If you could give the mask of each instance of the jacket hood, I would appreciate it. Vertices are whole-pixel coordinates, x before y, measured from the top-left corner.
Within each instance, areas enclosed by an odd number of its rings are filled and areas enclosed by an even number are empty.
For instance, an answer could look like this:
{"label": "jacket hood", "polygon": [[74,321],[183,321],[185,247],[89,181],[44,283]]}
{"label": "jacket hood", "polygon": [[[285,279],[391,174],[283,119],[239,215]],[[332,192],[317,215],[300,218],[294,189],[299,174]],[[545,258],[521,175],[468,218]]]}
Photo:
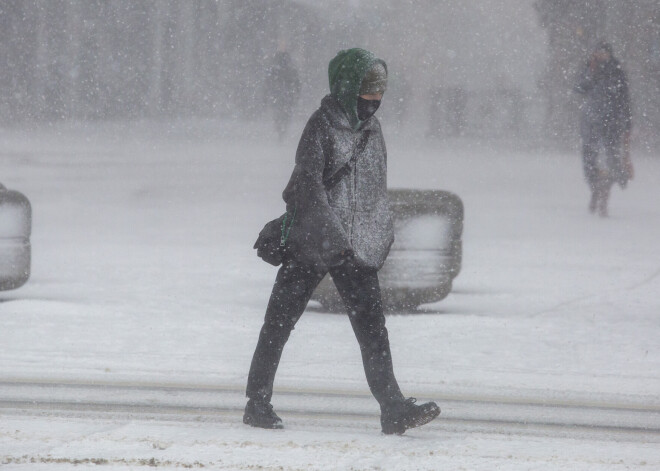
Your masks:
{"label": "jacket hood", "polygon": [[357,99],[362,82],[367,72],[374,63],[378,62],[382,64],[387,72],[387,67],[385,63],[382,59],[376,58],[374,54],[366,50],[358,48],[339,51],[336,56],[330,61],[328,70],[330,93],[340,104],[347,116],[352,129],[356,130],[364,123],[357,117]]}

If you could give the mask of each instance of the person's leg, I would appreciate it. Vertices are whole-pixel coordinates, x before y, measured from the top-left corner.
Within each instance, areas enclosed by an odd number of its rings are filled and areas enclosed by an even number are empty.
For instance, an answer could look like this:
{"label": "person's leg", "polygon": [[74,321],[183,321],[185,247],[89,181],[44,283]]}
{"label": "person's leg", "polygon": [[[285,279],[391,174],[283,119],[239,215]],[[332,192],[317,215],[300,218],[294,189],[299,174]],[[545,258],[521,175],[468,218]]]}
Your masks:
{"label": "person's leg", "polygon": [[616,130],[608,130],[608,133],[605,139],[605,149],[607,161],[607,166],[610,172],[612,183],[620,183],[623,187],[627,182],[622,156],[623,155],[622,148],[622,134]]}
{"label": "person's leg", "polygon": [[598,186],[596,191],[597,195],[597,205],[598,215],[602,217],[608,217],[608,203],[610,194],[611,186],[612,186],[611,181],[608,176],[604,176],[598,181]]}
{"label": "person's leg", "polygon": [[605,129],[602,138],[606,159],[606,167],[598,183],[599,190],[598,212],[601,217],[608,217],[608,205],[611,189],[615,182],[621,182],[623,168],[621,160],[621,140],[619,135],[609,129]]}
{"label": "person's leg", "polygon": [[272,396],[274,379],[284,346],[288,339],[290,334],[303,312],[314,290],[324,275],[309,267],[303,266],[290,260],[282,266],[278,273],[267,308],[264,323],[260,332],[258,343],[252,359],[246,390],[246,396],[252,400],[270,402]]}
{"label": "person's leg", "polygon": [[596,185],[598,174],[598,146],[597,142],[591,142],[583,144],[582,154],[583,160],[583,167],[585,179],[592,190]]}
{"label": "person's leg", "polygon": [[394,400],[404,400],[394,375],[389,342],[382,305],[380,288],[376,270],[361,268],[352,263],[346,263],[330,270],[330,274],[348,311],[349,318],[360,347],[366,376],[371,392],[381,405],[385,404]]}
{"label": "person's leg", "polygon": [[394,376],[387,330],[383,313],[380,288],[376,271],[358,267],[350,263],[330,270],[336,286],[347,308],[350,320],[361,349],[364,367],[371,392],[381,405],[381,423],[383,434],[402,434],[408,429],[426,424],[436,418],[440,413],[440,409],[434,401],[416,405],[414,398],[405,399]]}
{"label": "person's leg", "polygon": [[599,143],[595,128],[590,122],[583,118],[581,122],[580,130],[582,141],[582,159],[584,176],[591,192],[591,197],[589,205],[589,212],[596,212],[599,195],[599,186],[598,151]]}

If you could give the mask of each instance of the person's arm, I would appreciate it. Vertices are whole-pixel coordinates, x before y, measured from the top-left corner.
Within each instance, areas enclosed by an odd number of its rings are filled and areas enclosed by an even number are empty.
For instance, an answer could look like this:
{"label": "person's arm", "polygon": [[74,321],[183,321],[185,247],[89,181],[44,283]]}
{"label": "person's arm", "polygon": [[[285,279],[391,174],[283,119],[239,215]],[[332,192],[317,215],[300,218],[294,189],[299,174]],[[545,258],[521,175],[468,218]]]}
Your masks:
{"label": "person's arm", "polygon": [[624,167],[629,179],[633,179],[634,175],[634,169],[631,158],[631,145],[632,123],[632,108],[627,77],[624,71],[620,69],[618,80],[619,104],[619,118],[622,122],[624,130],[622,144],[622,154]]}
{"label": "person's arm", "polygon": [[283,195],[288,204],[294,204],[300,217],[299,222],[301,228],[309,234],[308,238],[316,247],[324,263],[331,267],[341,263],[352,256],[353,252],[348,236],[339,219],[329,204],[323,181],[323,176],[325,165],[325,156],[321,143],[323,136],[322,124],[319,117],[315,115],[307,124],[299,143],[296,155],[296,166]]}
{"label": "person's arm", "polygon": [[588,64],[584,67],[579,76],[574,86],[573,90],[578,93],[585,94],[589,92],[594,86],[593,82],[593,78],[597,65],[595,58],[591,58]]}
{"label": "person's arm", "polygon": [[634,167],[632,162],[630,149],[631,137],[631,131],[629,130],[624,133],[623,140],[623,162],[625,171],[628,179],[632,180],[634,177]]}
{"label": "person's arm", "polygon": [[621,119],[623,120],[624,126],[629,137],[632,127],[632,109],[627,76],[621,69],[620,73],[619,86]]}

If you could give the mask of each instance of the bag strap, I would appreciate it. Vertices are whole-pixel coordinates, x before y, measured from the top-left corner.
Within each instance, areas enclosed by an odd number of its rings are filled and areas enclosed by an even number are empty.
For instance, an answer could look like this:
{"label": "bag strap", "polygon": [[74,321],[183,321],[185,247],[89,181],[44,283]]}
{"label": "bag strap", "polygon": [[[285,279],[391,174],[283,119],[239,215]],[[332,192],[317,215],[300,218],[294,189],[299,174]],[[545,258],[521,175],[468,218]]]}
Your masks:
{"label": "bag strap", "polygon": [[323,181],[326,191],[329,191],[337,185],[347,174],[351,172],[353,165],[359,156],[365,149],[371,131],[365,130],[362,135],[360,140],[355,148],[351,159],[331,176]]}

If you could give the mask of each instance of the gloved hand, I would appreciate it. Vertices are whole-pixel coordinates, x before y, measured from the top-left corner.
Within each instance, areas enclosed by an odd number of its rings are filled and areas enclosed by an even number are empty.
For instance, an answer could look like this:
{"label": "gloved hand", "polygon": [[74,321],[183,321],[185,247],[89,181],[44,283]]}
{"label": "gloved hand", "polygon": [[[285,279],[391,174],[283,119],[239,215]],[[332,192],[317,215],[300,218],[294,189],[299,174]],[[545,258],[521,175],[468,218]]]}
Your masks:
{"label": "gloved hand", "polygon": [[340,254],[342,258],[342,263],[350,263],[354,261],[355,257],[354,251],[352,249],[343,250]]}
{"label": "gloved hand", "polygon": [[352,249],[345,249],[335,254],[332,260],[327,264],[332,267],[335,266],[339,266],[347,263],[351,263],[354,259],[354,253]]}

